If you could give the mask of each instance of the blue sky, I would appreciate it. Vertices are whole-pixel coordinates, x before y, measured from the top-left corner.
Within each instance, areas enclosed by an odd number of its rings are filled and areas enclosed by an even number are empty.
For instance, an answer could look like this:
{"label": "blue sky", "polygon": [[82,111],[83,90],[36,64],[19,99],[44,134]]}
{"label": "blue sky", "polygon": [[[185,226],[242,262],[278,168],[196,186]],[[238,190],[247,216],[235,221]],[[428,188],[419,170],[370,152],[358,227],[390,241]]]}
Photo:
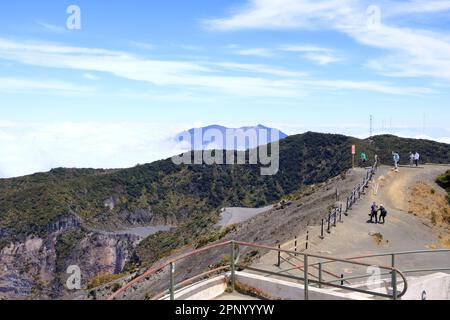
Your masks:
{"label": "blue sky", "polygon": [[[376,132],[390,132],[404,136],[423,137],[449,142],[450,60],[450,1],[279,0],[205,1],[121,1],[29,1],[19,0],[0,3],[0,144],[0,176],[12,176],[64,166],[122,167],[170,156],[174,150],[162,142],[181,129],[213,123],[234,126],[263,124],[280,128],[290,134],[311,130],[342,133],[363,137],[368,135],[369,114],[374,114]],[[75,4],[81,9],[81,30],[70,30],[66,28],[67,7]]]}

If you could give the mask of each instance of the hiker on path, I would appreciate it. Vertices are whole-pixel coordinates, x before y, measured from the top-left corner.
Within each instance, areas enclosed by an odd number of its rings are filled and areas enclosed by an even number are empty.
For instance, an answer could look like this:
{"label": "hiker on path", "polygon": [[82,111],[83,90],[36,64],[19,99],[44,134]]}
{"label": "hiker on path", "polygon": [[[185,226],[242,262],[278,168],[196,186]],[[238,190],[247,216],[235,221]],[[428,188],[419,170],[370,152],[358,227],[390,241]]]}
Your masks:
{"label": "hiker on path", "polygon": [[413,167],[415,160],[415,154],[412,152],[410,152],[410,157],[409,155],[410,159],[410,167]]}
{"label": "hiker on path", "polygon": [[[370,223],[378,223],[378,207],[376,203],[375,201],[371,207],[370,219]],[[373,222],[373,218],[375,218],[375,222]]]}
{"label": "hiker on path", "polygon": [[398,171],[398,168],[400,160],[400,155],[396,152],[392,151],[393,159],[395,167],[395,171]]}
{"label": "hiker on path", "polygon": [[380,207],[378,211],[380,211],[379,223],[384,224],[385,224],[385,219],[387,215],[387,211],[382,204],[381,206],[380,204]]}
{"label": "hiker on path", "polygon": [[419,166],[420,154],[416,151],[414,155],[414,162],[417,168]]}
{"label": "hiker on path", "polygon": [[362,167],[365,167],[367,161],[367,157],[365,152],[362,152],[361,155],[361,159]]}

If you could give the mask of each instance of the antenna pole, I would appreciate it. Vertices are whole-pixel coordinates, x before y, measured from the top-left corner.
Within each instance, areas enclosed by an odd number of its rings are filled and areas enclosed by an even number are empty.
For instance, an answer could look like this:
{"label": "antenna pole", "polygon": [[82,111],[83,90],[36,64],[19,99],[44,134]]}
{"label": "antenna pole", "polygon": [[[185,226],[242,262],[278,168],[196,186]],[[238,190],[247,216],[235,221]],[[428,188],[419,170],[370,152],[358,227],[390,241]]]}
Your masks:
{"label": "antenna pole", "polygon": [[426,115],[424,112],[423,117],[423,133],[422,131],[423,135],[425,135],[426,121]]}

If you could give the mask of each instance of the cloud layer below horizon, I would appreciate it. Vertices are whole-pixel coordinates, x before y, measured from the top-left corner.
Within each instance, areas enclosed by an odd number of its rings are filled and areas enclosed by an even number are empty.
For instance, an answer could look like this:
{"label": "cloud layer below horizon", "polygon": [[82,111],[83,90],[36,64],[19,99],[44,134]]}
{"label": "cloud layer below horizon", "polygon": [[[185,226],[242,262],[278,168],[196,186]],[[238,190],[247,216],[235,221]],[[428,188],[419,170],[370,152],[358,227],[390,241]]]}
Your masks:
{"label": "cloud layer below horizon", "polygon": [[[181,131],[192,128],[187,124],[174,125],[170,127],[149,123],[125,123],[64,122],[64,123],[33,124],[13,123],[0,123],[0,143],[2,147],[0,161],[0,178],[15,177],[40,172],[44,172],[56,167],[97,168],[124,168],[168,158],[184,151],[183,146],[175,142],[174,137]],[[416,128],[393,128],[392,133],[406,137],[431,139],[428,135],[416,134],[420,130]],[[307,131],[306,127],[278,124],[277,128],[291,135]],[[338,133],[340,128],[316,128],[316,131]],[[439,142],[450,143],[450,137],[442,137]],[[365,128],[352,128],[355,133]],[[366,135],[354,135],[364,139]]]}

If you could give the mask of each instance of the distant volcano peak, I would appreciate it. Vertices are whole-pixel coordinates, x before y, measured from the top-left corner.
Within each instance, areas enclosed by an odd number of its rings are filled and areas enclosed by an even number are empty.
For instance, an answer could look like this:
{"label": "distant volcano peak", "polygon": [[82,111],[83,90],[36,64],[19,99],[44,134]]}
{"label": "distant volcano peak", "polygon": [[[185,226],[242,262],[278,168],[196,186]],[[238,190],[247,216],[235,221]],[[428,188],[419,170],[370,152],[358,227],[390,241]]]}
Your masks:
{"label": "distant volcano peak", "polygon": [[[223,150],[231,149],[240,150],[245,150],[255,148],[259,146],[285,139],[289,136],[278,129],[268,127],[261,124],[254,126],[246,126],[238,128],[231,128],[215,124],[199,128],[195,128],[179,133],[175,138],[177,142],[186,144],[192,150],[208,150],[212,149]],[[256,134],[256,139],[252,139],[246,138],[245,141],[240,141],[237,138],[242,131],[250,137],[249,131],[253,129]],[[232,141],[233,148],[227,147],[226,137],[231,134],[235,141]],[[220,139],[216,139],[218,135]]]}

